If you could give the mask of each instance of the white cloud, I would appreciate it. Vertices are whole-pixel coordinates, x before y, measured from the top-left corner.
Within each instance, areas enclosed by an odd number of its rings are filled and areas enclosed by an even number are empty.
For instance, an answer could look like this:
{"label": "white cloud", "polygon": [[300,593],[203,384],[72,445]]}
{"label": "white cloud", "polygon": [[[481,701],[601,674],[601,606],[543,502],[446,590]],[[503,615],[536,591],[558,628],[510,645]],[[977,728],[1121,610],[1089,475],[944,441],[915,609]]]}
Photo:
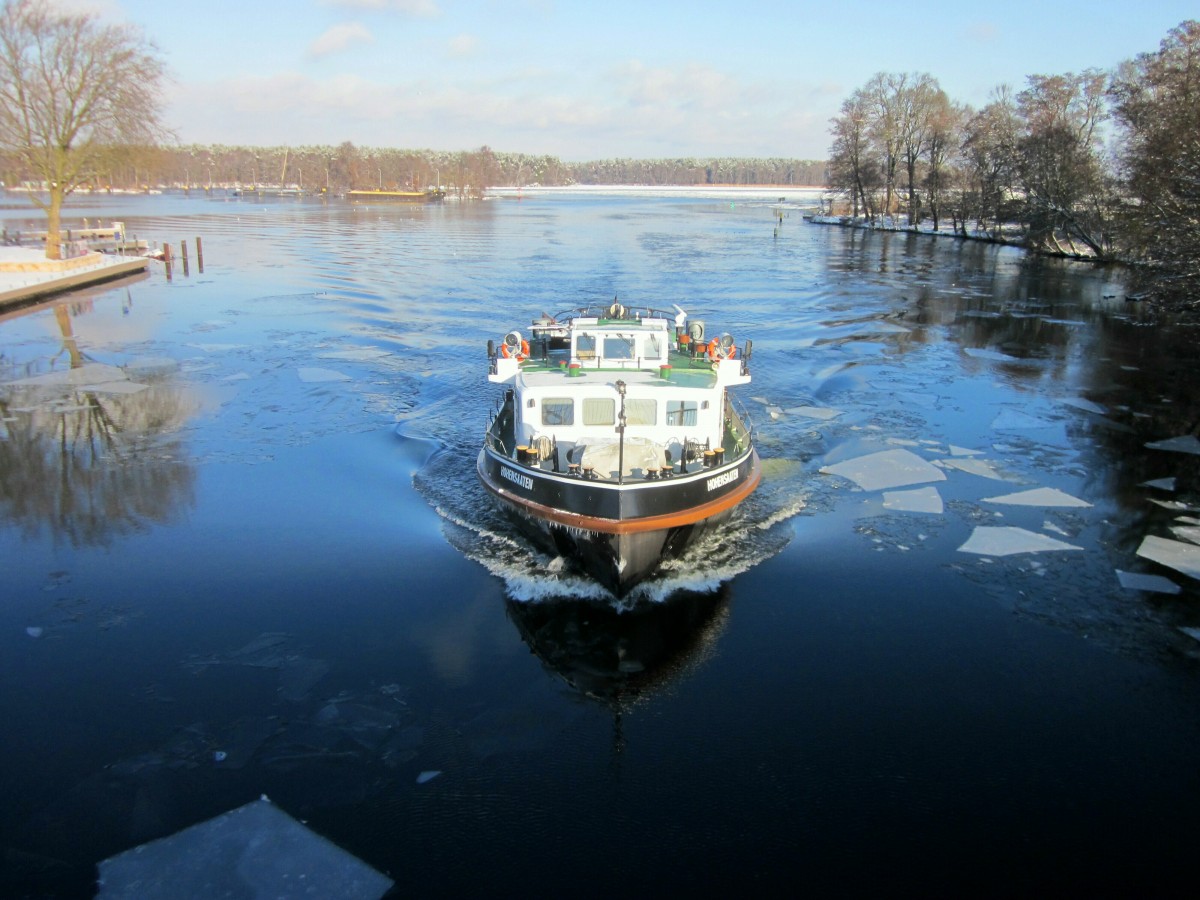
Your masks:
{"label": "white cloud", "polygon": [[325,5],[350,9],[378,11],[394,11],[418,18],[432,18],[440,15],[441,11],[437,4],[431,0],[324,0]]}
{"label": "white cloud", "polygon": [[331,27],[316,39],[309,47],[309,55],[315,58],[319,58],[344,51],[357,44],[368,44],[374,42],[374,38],[370,31],[363,25],[357,22],[345,22]]}
{"label": "white cloud", "polygon": [[448,47],[450,55],[454,57],[467,57],[473,55],[478,48],[478,39],[472,35],[463,33],[456,36],[450,40]]}

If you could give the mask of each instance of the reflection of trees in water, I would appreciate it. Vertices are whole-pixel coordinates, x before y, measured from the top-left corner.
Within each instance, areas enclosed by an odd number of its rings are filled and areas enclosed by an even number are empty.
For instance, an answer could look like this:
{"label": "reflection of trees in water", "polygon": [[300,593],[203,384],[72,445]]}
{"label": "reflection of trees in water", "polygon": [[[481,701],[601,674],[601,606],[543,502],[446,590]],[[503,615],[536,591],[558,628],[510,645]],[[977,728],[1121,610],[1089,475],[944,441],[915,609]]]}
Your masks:
{"label": "reflection of trees in water", "polygon": [[[0,389],[0,417],[3,421],[0,444],[0,512],[29,537],[48,527],[53,537],[78,545],[102,545],[119,535],[135,532],[150,522],[167,522],[181,506],[193,503],[195,472],[187,462],[180,438],[172,435],[197,411],[198,403],[177,386],[166,383],[150,384],[135,393],[110,394],[64,383],[49,385],[8,385]],[[55,309],[71,369],[78,369],[86,362],[72,337],[66,306]],[[23,378],[36,374],[29,365],[17,367],[0,357],[0,371]]]}
{"label": "reflection of trees in water", "polygon": [[600,603],[566,599],[531,603],[508,601],[508,614],[526,643],[548,668],[582,694],[622,709],[678,678],[707,659],[728,620],[728,587],[722,586],[717,592],[701,594],[682,591],[663,602],[643,603],[624,611]]}

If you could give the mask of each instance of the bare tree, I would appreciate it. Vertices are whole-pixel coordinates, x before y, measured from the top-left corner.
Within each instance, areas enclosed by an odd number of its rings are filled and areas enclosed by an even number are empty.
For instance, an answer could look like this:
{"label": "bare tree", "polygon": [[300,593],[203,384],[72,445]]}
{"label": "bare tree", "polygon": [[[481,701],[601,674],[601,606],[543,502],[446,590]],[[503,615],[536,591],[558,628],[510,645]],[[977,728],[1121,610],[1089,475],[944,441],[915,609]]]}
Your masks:
{"label": "bare tree", "polygon": [[44,184],[45,196],[31,191],[31,201],[47,215],[46,257],[60,258],[59,230],[63,202],[74,190],[112,169],[113,161],[126,147],[155,145],[163,136],[158,102],[165,70],[154,47],[130,26],[101,24],[95,14],[64,13],[51,6],[48,0],[4,0],[0,10],[0,152],[12,154],[26,171]]}
{"label": "bare tree", "polygon": [[1017,96],[1018,109],[1026,129],[1019,146],[1021,184],[1026,200],[1029,245],[1040,248],[1056,248],[1059,233],[1069,240],[1078,239],[1099,256],[1108,253],[1108,238],[1105,232],[1104,204],[1107,198],[1104,168],[1100,157],[1097,129],[1107,116],[1104,104],[1107,75],[1099,70],[1088,70],[1078,75],[1028,76],[1028,88]]}
{"label": "bare tree", "polygon": [[1123,130],[1119,155],[1127,200],[1120,212],[1124,242],[1135,258],[1149,264],[1157,293],[1191,306],[1198,306],[1196,284],[1200,274],[1200,22],[1191,19],[1171,30],[1156,53],[1145,53],[1120,68],[1110,88],[1115,118]]}
{"label": "bare tree", "polygon": [[853,216],[858,217],[860,209],[872,222],[875,216],[871,199],[878,182],[879,169],[870,146],[869,129],[869,102],[863,91],[857,91],[843,102],[840,114],[831,121],[831,128],[834,138],[830,151],[829,172],[829,183],[832,188],[849,192]]}

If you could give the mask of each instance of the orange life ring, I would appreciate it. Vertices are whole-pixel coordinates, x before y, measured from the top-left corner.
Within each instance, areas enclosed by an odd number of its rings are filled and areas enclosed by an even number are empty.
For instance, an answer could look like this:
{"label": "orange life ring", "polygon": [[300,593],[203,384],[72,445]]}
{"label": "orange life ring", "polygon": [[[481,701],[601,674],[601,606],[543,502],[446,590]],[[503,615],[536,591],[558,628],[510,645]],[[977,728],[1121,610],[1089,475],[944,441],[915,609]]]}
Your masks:
{"label": "orange life ring", "polygon": [[714,337],[709,343],[707,347],[707,354],[710,360],[715,361],[719,361],[725,359],[733,359],[736,354],[736,345],[731,344],[728,350],[727,354],[721,351],[719,338]]}
{"label": "orange life ring", "polygon": [[[521,344],[521,349],[516,354],[516,358],[518,362],[523,361],[529,357],[530,351],[528,340],[522,339]],[[504,358],[513,358],[508,342],[502,342],[501,347],[501,352]]]}

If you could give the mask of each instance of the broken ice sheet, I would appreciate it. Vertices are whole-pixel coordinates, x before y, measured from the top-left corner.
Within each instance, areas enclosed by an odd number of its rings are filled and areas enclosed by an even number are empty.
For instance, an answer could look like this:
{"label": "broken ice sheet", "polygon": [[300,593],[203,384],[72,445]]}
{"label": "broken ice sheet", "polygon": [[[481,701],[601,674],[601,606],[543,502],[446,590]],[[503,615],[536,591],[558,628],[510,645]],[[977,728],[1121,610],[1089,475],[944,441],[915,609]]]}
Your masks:
{"label": "broken ice sheet", "polygon": [[1159,479],[1149,480],[1141,483],[1139,486],[1148,487],[1169,491],[1174,491],[1176,488],[1176,477],[1167,477]]}
{"label": "broken ice sheet", "polygon": [[1120,585],[1127,590],[1137,590],[1171,594],[1180,594],[1181,588],[1169,579],[1163,576],[1150,574],[1125,572],[1121,570],[1116,571]]}
{"label": "broken ice sheet", "polygon": [[1059,401],[1064,405],[1069,406],[1087,412],[1098,414],[1102,414],[1106,412],[1105,408],[1089,400],[1082,398],[1065,398]]}
{"label": "broken ice sheet", "polygon": [[1194,435],[1186,435],[1153,442],[1145,443],[1146,448],[1200,455],[1200,441]]}
{"label": "broken ice sheet", "polygon": [[1146,536],[1137,551],[1137,555],[1174,569],[1195,579],[1200,579],[1200,547],[1194,544],[1176,541],[1155,536]]}
{"label": "broken ice sheet", "polygon": [[108,858],[98,864],[101,900],[173,900],[180,897],[233,897],[262,898],[336,897],[348,900],[377,900],[393,887],[393,881],[291,817],[264,797],[207,821]]}
{"label": "broken ice sheet", "polygon": [[1200,527],[1185,525],[1171,525],[1170,530],[1174,536],[1188,542],[1195,544],[1200,544]]}
{"label": "broken ice sheet", "polygon": [[999,472],[991,461],[974,458],[950,458],[936,461],[935,465],[944,468],[954,469],[981,477],[1002,481],[1007,480],[1006,476]]}
{"label": "broken ice sheet", "polygon": [[929,486],[908,491],[888,491],[883,494],[883,504],[884,508],[897,511],[941,514],[944,509],[942,498],[936,487]]}
{"label": "broken ice sheet", "polygon": [[983,502],[1011,505],[1049,507],[1091,507],[1092,504],[1053,488],[1038,488],[1030,490],[995,497],[983,498]]}
{"label": "broken ice sheet", "polygon": [[297,370],[297,374],[301,381],[307,383],[321,383],[346,381],[350,380],[350,376],[334,370],[314,367],[302,367]]}
{"label": "broken ice sheet", "polygon": [[992,427],[997,430],[1034,430],[1055,427],[1058,423],[1036,417],[1017,410],[1003,409],[992,422]]}
{"label": "broken ice sheet", "polygon": [[843,411],[834,409],[806,406],[787,408],[785,412],[792,415],[822,420],[828,420],[840,415]]}
{"label": "broken ice sheet", "polygon": [[958,551],[987,556],[1005,556],[1015,554],[1070,550],[1080,550],[1084,548],[1053,539],[1047,536],[1012,526],[977,526],[968,540],[960,547]]}
{"label": "broken ice sheet", "polygon": [[908,450],[896,449],[871,454],[821,468],[820,473],[835,475],[852,481],[865,490],[876,490],[946,480],[945,474],[927,461]]}

